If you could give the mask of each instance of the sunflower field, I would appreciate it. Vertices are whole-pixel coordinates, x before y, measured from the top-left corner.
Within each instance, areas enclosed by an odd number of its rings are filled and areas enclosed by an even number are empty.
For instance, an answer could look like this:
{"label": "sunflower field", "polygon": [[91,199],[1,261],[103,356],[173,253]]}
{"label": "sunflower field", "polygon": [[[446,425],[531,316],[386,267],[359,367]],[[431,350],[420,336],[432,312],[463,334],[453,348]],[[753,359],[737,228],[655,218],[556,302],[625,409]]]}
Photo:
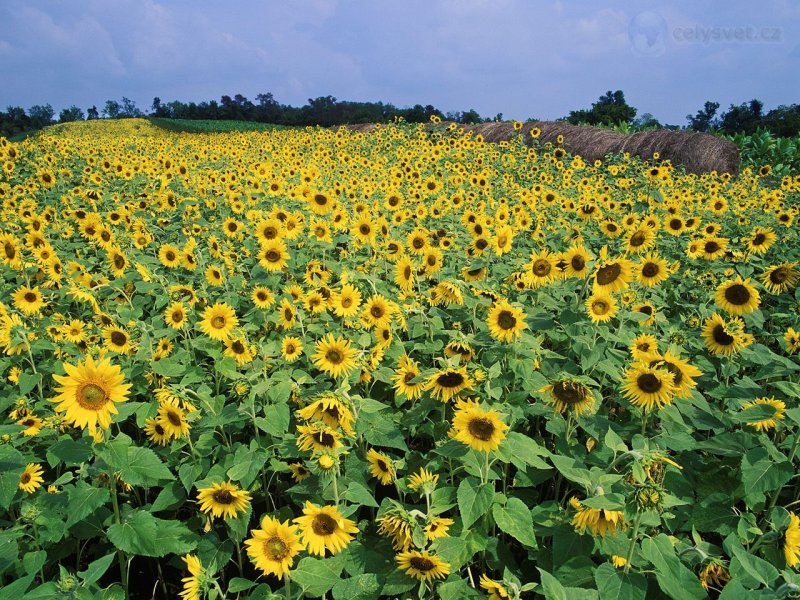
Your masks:
{"label": "sunflower field", "polygon": [[208,134],[165,131],[143,119],[62,124],[17,144],[0,139],[0,600],[86,599],[465,598],[515,599],[792,598],[800,594],[800,455],[800,235],[800,176],[773,176],[768,164],[739,174],[688,175],[655,157],[647,163],[624,155],[593,165],[534,139],[492,144],[442,123],[432,131],[400,123],[367,134],[317,128]]}

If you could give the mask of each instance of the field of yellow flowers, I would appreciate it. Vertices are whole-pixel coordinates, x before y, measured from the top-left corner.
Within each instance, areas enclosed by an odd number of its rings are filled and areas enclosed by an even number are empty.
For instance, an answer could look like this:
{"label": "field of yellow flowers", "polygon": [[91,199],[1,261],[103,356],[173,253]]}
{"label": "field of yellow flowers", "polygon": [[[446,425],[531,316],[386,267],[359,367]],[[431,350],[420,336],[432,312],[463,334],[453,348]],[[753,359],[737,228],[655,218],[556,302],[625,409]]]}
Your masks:
{"label": "field of yellow flowers", "polygon": [[590,165],[558,148],[524,141],[491,144],[442,124],[432,132],[402,124],[362,134],[323,129],[188,134],[163,131],[143,119],[59,125],[20,143],[0,142],[0,600],[163,598],[481,598],[614,599],[789,598],[800,591],[800,485],[795,470],[800,439],[800,235],[800,176],[775,178],[768,165],[738,175],[687,175],[655,158],[646,164],[626,156]]}

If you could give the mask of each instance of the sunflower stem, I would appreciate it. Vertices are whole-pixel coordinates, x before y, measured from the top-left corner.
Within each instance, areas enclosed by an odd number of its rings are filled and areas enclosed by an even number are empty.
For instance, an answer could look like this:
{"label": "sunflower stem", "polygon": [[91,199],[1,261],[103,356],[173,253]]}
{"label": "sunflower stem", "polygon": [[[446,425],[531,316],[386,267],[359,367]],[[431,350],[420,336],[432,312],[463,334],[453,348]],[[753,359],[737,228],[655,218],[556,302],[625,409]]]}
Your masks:
{"label": "sunflower stem", "polygon": [[637,539],[642,516],[643,512],[638,512],[635,519],[632,533],[625,559],[626,559],[626,563],[624,567],[624,573],[627,574],[630,568],[630,563]]}
{"label": "sunflower stem", "polygon": [[339,503],[338,479],[337,475],[338,473],[338,466],[337,469],[333,472],[332,477],[332,481],[334,497],[335,506],[338,511]]}
{"label": "sunflower stem", "polygon": [[291,587],[291,579],[289,574],[288,572],[285,576],[285,578],[286,582],[284,590],[285,592],[285,596],[287,600],[291,600],[292,596]]}
{"label": "sunflower stem", "polygon": [[[130,599],[129,598],[128,575],[127,562],[125,554],[122,550],[118,550],[117,557],[120,571],[121,581],[125,594],[126,600]],[[121,524],[121,518],[117,495],[116,478],[114,473],[111,473],[109,478],[111,487],[111,496],[115,521],[117,524]]]}

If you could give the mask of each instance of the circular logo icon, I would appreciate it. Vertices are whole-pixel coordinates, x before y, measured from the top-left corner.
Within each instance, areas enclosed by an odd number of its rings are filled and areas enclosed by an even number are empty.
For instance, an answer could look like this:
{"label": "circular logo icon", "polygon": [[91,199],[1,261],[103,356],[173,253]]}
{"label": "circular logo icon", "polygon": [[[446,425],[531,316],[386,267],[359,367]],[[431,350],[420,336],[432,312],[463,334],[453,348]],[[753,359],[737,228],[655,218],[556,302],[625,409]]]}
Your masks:
{"label": "circular logo icon", "polygon": [[655,57],[662,55],[666,49],[667,35],[668,30],[666,21],[660,14],[647,11],[636,15],[629,21],[628,33],[633,51],[640,56]]}

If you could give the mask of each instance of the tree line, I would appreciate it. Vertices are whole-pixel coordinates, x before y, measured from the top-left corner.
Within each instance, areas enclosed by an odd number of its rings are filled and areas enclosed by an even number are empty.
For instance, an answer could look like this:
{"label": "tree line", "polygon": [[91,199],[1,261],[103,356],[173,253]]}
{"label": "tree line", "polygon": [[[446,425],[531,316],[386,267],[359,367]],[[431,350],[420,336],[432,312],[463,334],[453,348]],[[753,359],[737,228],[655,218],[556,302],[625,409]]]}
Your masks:
{"label": "tree line", "polygon": [[[0,112],[0,135],[10,137],[53,124],[87,119],[145,117],[199,120],[244,120],[291,126],[326,126],[363,123],[386,123],[401,119],[411,123],[428,122],[432,116],[467,124],[503,120],[503,113],[483,118],[475,109],[445,113],[431,105],[418,104],[408,108],[399,108],[390,103],[341,101],[330,95],[308,100],[305,105],[298,107],[279,103],[271,93],[260,93],[252,101],[241,94],[222,96],[219,101],[187,102],[177,101],[164,102],[158,97],[154,98],[149,111],[143,111],[129,98],[106,101],[102,108],[93,105],[85,110],[74,105],[60,111],[58,117],[50,104],[32,106],[27,110],[16,105]],[[800,134],[800,104],[783,105],[766,112],[761,101],[755,99],[719,112],[720,103],[709,101],[694,115],[687,115],[686,129],[698,131],[751,134],[758,130],[766,130],[777,136],[790,137]],[[607,92],[587,109],[574,110],[561,119],[569,123],[628,127],[636,129],[668,127],[678,129],[677,125],[663,125],[648,112],[637,117],[637,109],[627,103],[621,90]]]}

